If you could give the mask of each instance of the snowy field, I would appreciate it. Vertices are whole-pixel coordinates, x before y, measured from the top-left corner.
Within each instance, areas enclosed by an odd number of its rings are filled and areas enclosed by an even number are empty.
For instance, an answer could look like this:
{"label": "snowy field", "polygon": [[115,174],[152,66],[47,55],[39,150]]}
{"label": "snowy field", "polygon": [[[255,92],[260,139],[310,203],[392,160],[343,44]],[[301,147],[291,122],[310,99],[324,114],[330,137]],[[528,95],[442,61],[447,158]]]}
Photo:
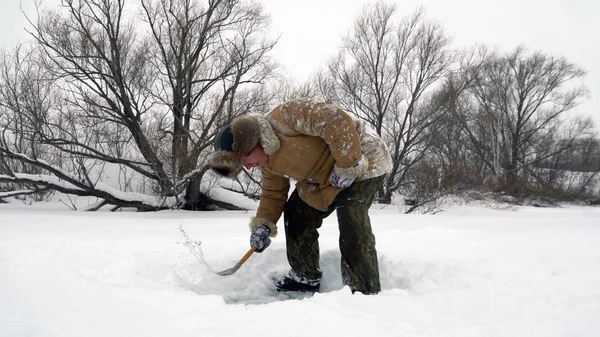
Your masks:
{"label": "snowy field", "polygon": [[[57,206],[27,206],[13,203],[0,205],[0,337],[137,336],[250,336],[254,337],[313,336],[461,336],[491,337],[496,336],[600,336],[600,208],[568,207],[550,209],[515,207],[501,210],[477,206],[457,206],[435,215],[402,215],[395,209],[384,209],[374,206],[372,220],[377,242],[383,291],[377,296],[352,295],[341,282],[335,214],[327,219],[321,230],[322,268],[324,272],[322,292],[311,297],[279,294],[273,290],[272,278],[288,271],[283,232],[263,254],[255,254],[232,276],[220,277],[210,271],[232,267],[249,248],[247,222],[253,212],[205,212],[166,211],[155,213],[73,212]],[[206,264],[200,263],[187,247],[180,226],[194,241],[200,241]]]}

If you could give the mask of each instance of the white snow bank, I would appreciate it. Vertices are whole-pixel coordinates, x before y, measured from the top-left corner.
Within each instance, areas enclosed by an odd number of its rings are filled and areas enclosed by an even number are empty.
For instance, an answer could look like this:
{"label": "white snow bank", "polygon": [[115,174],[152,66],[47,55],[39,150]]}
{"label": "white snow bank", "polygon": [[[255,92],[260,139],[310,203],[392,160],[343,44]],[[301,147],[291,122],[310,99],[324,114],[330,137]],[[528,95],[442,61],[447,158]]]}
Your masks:
{"label": "white snow bank", "polygon": [[376,296],[351,295],[341,282],[337,244],[338,233],[335,216],[328,218],[320,231],[324,292],[311,297],[279,294],[272,289],[272,278],[287,272],[284,235],[280,235],[263,254],[254,254],[236,274],[228,277],[216,276],[197,261],[183,244],[179,226],[183,227],[192,239],[201,240],[204,256],[212,269],[219,270],[232,267],[248,248],[247,222],[253,212],[207,212],[166,211],[155,213],[86,213],[31,208],[16,204],[0,205],[0,336],[125,336],[362,336],[596,336],[600,328],[600,208],[574,208],[543,209],[519,207],[503,211],[480,207],[460,206],[436,215],[402,215],[396,210],[373,209],[372,221],[377,241],[383,292]]}

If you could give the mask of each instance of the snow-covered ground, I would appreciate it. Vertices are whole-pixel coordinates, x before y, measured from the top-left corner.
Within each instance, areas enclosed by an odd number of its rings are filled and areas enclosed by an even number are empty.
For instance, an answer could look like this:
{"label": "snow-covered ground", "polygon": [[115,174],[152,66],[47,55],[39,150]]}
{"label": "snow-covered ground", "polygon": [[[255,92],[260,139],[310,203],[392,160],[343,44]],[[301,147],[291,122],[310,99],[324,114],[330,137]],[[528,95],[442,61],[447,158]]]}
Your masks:
{"label": "snow-covered ground", "polygon": [[[513,207],[501,210],[477,206],[456,206],[435,215],[404,215],[393,209],[372,208],[372,220],[377,242],[383,291],[377,296],[352,295],[341,281],[337,243],[338,232],[335,215],[327,219],[320,232],[323,277],[322,292],[310,297],[279,294],[273,290],[272,278],[287,271],[284,231],[263,254],[254,254],[233,276],[221,277],[210,272],[231,267],[249,248],[247,222],[253,212],[201,212],[167,211],[152,213],[75,212],[57,207],[26,206],[14,203],[0,205],[0,337],[100,336],[250,336],[254,337],[313,336],[486,336],[600,336],[600,208],[580,207],[547,208]],[[200,241],[206,264],[200,263],[187,247],[180,227],[194,240]]]}

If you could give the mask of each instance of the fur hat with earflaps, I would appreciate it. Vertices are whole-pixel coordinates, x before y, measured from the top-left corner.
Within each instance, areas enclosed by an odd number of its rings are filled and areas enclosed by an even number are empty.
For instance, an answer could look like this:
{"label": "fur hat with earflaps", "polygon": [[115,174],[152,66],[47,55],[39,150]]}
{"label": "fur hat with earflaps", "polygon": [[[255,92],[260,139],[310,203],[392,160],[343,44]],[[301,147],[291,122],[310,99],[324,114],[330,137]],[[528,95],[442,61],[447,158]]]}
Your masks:
{"label": "fur hat with earflaps", "polygon": [[279,149],[280,143],[268,121],[262,115],[254,114],[249,114],[235,118],[231,124],[221,129],[215,137],[214,144],[215,152],[209,163],[213,171],[222,176],[230,178],[234,178],[243,169],[243,157],[251,153],[258,143],[262,146],[266,154],[270,155]]}

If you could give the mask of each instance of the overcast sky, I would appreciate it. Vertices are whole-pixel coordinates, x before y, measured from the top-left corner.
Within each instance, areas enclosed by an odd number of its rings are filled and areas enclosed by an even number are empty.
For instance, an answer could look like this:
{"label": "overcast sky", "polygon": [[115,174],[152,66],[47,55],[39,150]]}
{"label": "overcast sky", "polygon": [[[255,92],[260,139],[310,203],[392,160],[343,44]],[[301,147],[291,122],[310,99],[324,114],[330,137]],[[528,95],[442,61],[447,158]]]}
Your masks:
{"label": "overcast sky", "polygon": [[[509,50],[521,44],[531,49],[538,49],[565,56],[570,61],[580,65],[589,73],[584,80],[591,92],[591,97],[577,109],[593,117],[600,124],[600,2],[592,0],[409,0],[393,2],[398,5],[400,15],[408,15],[422,5],[426,9],[428,17],[442,22],[448,34],[453,37],[455,46],[466,46],[483,43],[505,50]],[[271,29],[274,34],[282,34],[273,55],[284,65],[291,75],[299,79],[304,79],[323,64],[336,51],[341,39],[351,28],[354,20],[368,0],[263,0],[266,10],[271,14],[272,24]],[[7,49],[18,40],[26,38],[23,28],[26,23],[20,11],[20,3],[29,11],[33,6],[33,0],[2,0],[0,7],[0,43]],[[41,0],[45,3],[58,3],[60,0]]]}

